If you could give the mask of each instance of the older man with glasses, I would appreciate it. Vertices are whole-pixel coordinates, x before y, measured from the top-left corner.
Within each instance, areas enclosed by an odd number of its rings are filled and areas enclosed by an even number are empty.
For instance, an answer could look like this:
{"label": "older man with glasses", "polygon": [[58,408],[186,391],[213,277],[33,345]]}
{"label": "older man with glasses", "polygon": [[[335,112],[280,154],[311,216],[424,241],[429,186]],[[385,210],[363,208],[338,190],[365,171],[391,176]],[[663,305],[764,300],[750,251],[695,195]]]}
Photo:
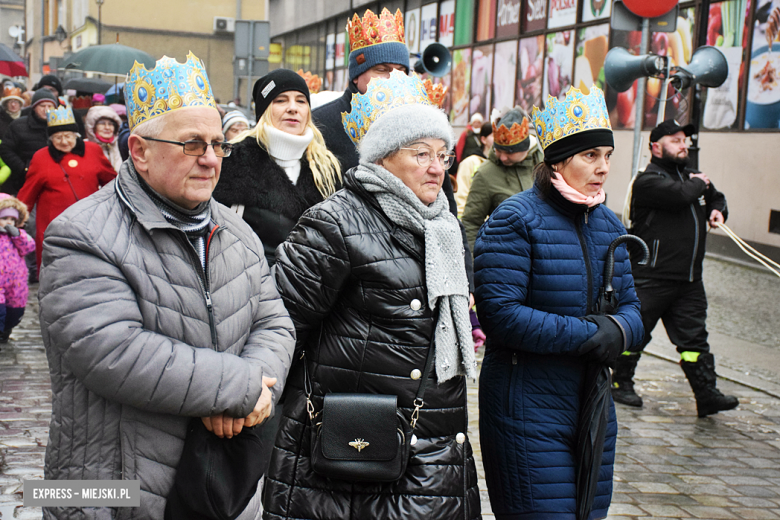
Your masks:
{"label": "older man with glasses", "polygon": [[[40,291],[41,327],[50,367],[54,400],[45,471],[46,480],[140,480],[140,506],[131,513],[136,518],[163,518],[167,502],[179,496],[174,485],[188,432],[204,428],[220,438],[231,438],[267,419],[281,395],[294,347],[294,327],[272,281],[260,242],[241,218],[210,198],[220,174],[222,158],[230,154],[231,146],[225,142],[220,118],[202,63],[191,53],[184,65],[164,56],[150,72],[137,63],[127,79],[126,93],[131,134],[129,140],[130,160],[124,162],[115,182],[68,209],[49,226],[45,237]],[[82,517],[113,518],[122,514],[117,508],[78,509],[53,507],[44,509],[44,518]],[[242,518],[257,518],[260,508],[254,480]]]}

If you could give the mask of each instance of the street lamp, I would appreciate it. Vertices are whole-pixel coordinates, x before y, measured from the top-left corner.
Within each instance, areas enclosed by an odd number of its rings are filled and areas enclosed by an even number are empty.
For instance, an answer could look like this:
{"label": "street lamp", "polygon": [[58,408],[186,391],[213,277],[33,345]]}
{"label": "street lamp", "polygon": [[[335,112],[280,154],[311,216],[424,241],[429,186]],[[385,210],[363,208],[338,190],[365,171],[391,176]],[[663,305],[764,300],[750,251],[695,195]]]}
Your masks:
{"label": "street lamp", "polygon": [[67,37],[68,35],[62,25],[59,25],[56,30],[54,35],[57,42],[61,44]]}
{"label": "street lamp", "polygon": [[98,6],[98,45],[102,44],[101,43],[102,23],[102,6],[105,0],[96,0],[96,2]]}

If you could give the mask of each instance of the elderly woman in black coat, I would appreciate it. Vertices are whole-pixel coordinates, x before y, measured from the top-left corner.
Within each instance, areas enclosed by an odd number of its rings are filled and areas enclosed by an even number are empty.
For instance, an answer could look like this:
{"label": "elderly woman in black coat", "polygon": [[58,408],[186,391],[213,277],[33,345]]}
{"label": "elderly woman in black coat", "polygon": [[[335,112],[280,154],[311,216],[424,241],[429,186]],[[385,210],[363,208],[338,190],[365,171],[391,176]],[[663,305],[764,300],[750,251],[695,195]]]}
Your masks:
{"label": "elderly woman in black coat", "polygon": [[[344,125],[355,141],[360,141],[360,165],[345,174],[344,189],[307,211],[279,250],[273,271],[280,294],[296,326],[298,361],[288,381],[282,418],[263,494],[265,520],[292,519],[473,519],[481,517],[475,465],[467,434],[466,376],[475,377],[476,372],[468,309],[469,296],[461,233],[440,186],[452,159],[453,133],[445,115],[428,96],[419,78],[393,72],[390,79],[374,79],[365,95],[356,96]],[[313,468],[311,433],[319,415],[312,419],[307,412],[307,392],[317,414],[326,395],[347,393],[396,395],[398,407],[407,422],[411,420],[430,349],[435,358],[410,446],[410,457],[405,471],[397,481],[381,483],[332,478]],[[372,438],[350,444],[356,450]]]}
{"label": "elderly woman in black coat", "polygon": [[295,72],[285,69],[277,69],[258,80],[254,87],[254,98],[258,123],[254,128],[239,135],[233,140],[233,152],[223,160],[221,177],[213,195],[216,200],[234,209],[252,228],[261,240],[268,263],[273,266],[277,246],[284,241],[305,210],[332,194],[341,187],[341,175],[338,160],[326,149],[322,135],[312,122],[310,108],[310,94],[305,80]]}

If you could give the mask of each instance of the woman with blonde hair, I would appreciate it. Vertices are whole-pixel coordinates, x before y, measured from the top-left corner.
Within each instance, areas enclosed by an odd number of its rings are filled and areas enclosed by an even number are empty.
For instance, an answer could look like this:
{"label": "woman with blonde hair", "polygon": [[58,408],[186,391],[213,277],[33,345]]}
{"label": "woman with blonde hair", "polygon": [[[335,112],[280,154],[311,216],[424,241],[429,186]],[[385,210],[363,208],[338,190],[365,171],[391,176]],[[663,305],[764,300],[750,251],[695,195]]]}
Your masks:
{"label": "woman with blonde hair", "polygon": [[235,137],[232,155],[223,160],[221,177],[213,195],[216,200],[232,208],[239,213],[261,239],[269,265],[275,264],[275,248],[284,241],[305,210],[327,198],[341,188],[341,173],[339,163],[335,156],[326,149],[322,135],[312,122],[310,107],[310,94],[305,80],[295,72],[285,69],[276,69],[256,82],[253,95],[256,108],[257,126]]}

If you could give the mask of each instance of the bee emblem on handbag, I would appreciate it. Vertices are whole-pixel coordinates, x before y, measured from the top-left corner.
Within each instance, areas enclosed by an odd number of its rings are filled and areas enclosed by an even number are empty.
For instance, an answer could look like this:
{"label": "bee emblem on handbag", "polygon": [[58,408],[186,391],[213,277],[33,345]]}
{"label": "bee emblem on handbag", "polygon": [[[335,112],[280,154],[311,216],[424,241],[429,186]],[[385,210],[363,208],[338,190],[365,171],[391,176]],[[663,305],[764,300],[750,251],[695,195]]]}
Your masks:
{"label": "bee emblem on handbag", "polygon": [[362,450],[370,445],[371,444],[359,438],[354,441],[348,443],[350,446],[358,450],[358,452],[361,452]]}

